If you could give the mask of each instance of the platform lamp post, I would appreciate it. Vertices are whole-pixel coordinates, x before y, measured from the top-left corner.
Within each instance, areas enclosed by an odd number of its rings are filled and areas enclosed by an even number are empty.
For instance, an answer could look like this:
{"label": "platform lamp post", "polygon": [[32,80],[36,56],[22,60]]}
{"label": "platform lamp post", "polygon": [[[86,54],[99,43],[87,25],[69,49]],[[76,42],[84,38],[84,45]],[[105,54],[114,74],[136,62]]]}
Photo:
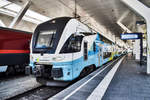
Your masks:
{"label": "platform lamp post", "polygon": [[148,42],[147,47],[147,74],[150,74],[150,8],[149,8],[142,3],[138,0],[121,0],[122,2],[128,6],[134,11],[140,15],[146,20],[147,28],[147,44]]}

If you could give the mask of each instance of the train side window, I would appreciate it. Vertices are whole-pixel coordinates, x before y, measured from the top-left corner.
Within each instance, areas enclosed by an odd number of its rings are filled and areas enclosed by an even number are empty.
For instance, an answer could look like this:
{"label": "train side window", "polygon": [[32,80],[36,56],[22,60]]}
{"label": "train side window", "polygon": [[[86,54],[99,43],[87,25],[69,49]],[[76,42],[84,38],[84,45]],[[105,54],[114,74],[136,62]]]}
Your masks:
{"label": "train side window", "polygon": [[71,53],[80,52],[81,48],[81,47],[83,36],[76,36],[72,35],[72,37],[71,35],[65,43],[60,52],[61,53]]}
{"label": "train side window", "polygon": [[111,56],[111,52],[104,52],[103,55],[104,60],[106,58],[112,57]]}
{"label": "train side window", "polygon": [[88,49],[87,46],[88,48],[88,43],[86,42],[84,42],[84,60],[87,60],[88,58]]}
{"label": "train side window", "polygon": [[93,46],[93,51],[96,52],[96,43],[94,41]]}
{"label": "train side window", "polygon": [[102,52],[102,48],[99,48],[99,52],[101,53]]}

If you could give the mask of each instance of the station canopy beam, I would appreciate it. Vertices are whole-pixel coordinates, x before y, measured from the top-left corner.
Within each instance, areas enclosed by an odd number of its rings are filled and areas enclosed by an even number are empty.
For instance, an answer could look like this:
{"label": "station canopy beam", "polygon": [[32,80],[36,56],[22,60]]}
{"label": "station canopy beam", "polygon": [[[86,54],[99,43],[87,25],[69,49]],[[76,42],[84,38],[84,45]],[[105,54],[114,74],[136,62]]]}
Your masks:
{"label": "station canopy beam", "polygon": [[127,11],[121,16],[117,22],[117,23],[123,30],[129,32],[127,33],[132,33],[132,31],[126,27],[126,26],[122,24],[122,20],[129,14],[129,10]]}
{"label": "station canopy beam", "polygon": [[9,27],[10,28],[14,28],[22,19],[26,12],[30,6],[31,4],[31,0],[30,0],[28,1],[27,1],[25,5],[23,7],[19,12],[17,16],[14,18]]}
{"label": "station canopy beam", "polygon": [[6,26],[2,20],[0,20],[0,26],[5,27],[6,27]]}
{"label": "station canopy beam", "polygon": [[137,13],[143,17],[146,21],[147,27],[147,74],[150,74],[150,8],[149,8],[138,0],[122,0],[123,4],[124,3]]}

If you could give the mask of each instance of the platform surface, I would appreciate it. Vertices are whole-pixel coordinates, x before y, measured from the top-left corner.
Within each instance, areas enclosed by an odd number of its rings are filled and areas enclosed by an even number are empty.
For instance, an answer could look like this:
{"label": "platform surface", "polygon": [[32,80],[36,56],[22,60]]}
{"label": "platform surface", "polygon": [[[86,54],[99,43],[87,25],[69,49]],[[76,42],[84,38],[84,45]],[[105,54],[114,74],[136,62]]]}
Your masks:
{"label": "platform surface", "polygon": [[145,73],[146,69],[146,65],[139,66],[141,65],[136,61],[135,61],[131,55],[128,55],[123,61],[119,68],[118,69],[105,94],[103,98],[103,100],[150,100],[150,76],[146,75]]}
{"label": "platform surface", "polygon": [[10,98],[14,96],[25,92],[32,89],[40,86],[40,84],[36,82],[36,79],[30,76],[23,76],[25,77],[20,77],[16,78],[3,81],[1,79],[0,84],[0,100],[4,100]]}

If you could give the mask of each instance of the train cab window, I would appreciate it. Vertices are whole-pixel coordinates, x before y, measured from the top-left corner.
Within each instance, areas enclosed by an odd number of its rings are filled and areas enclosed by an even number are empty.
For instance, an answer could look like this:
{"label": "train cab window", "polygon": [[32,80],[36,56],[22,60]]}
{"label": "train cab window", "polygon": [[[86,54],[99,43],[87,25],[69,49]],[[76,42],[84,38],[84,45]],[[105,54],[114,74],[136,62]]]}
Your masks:
{"label": "train cab window", "polygon": [[36,45],[35,47],[38,48],[49,48],[53,46],[53,42],[55,37],[56,31],[57,30],[52,30],[48,31],[41,31],[39,34]]}
{"label": "train cab window", "polygon": [[77,35],[78,36],[71,35],[69,39],[68,37],[68,39],[65,43],[60,52],[61,53],[70,53],[79,52],[81,49],[81,47],[83,36]]}

